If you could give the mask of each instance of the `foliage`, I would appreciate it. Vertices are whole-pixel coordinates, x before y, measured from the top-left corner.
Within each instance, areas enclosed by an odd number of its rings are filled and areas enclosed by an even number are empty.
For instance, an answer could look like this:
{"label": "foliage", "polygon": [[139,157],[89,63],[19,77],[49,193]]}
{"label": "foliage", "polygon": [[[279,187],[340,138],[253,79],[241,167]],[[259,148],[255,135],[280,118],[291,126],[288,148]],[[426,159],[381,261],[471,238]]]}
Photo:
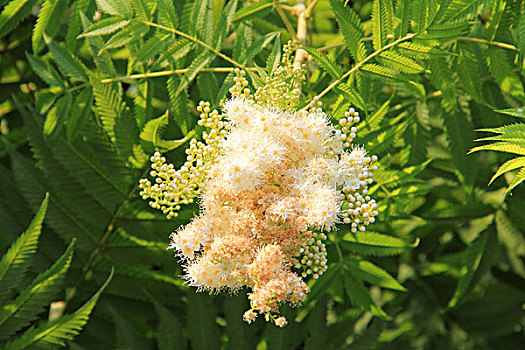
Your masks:
{"label": "foliage", "polygon": [[[377,348],[398,349],[417,348],[518,349],[524,341],[525,242],[522,225],[525,192],[518,182],[524,178],[522,157],[511,159],[503,151],[523,155],[523,127],[513,119],[525,103],[523,76],[525,41],[525,18],[522,0],[395,0],[354,1],[324,0],[307,2],[307,36],[299,39],[308,54],[306,61],[307,81],[301,87],[300,103],[304,105],[319,95],[324,109],[337,122],[352,105],[362,116],[356,141],[380,159],[370,192],[377,201],[379,214],[371,232],[353,234],[344,224],[327,241],[329,267],[319,280],[309,282],[311,292],[302,307],[282,311],[290,322],[283,330],[260,321],[248,326],[237,315],[247,308],[245,296],[212,296],[197,294],[180,280],[181,268],[167,248],[169,233],[188,221],[199,208],[193,203],[182,207],[179,216],[168,221],[139,198],[136,184],[147,174],[150,155],[159,147],[174,164],[184,164],[186,140],[202,134],[196,108],[201,100],[211,101],[212,108],[219,108],[234,80],[233,67],[243,68],[254,89],[277,67],[281,43],[296,38],[297,17],[289,10],[294,1],[155,0],[0,0],[0,131],[4,142],[0,144],[0,249],[3,262],[24,246],[17,235],[37,211],[46,192],[50,194],[43,234],[32,265],[25,259],[16,267],[29,277],[14,278],[2,304],[17,302],[14,293],[55,276],[48,292],[32,298],[23,319],[5,318],[14,327],[3,341],[19,348],[38,338],[57,344],[66,341],[70,348],[130,349],[215,348]],[[67,304],[66,315],[49,324],[41,313],[60,292]],[[495,143],[482,145],[471,154],[477,129],[497,134],[484,139]],[[101,288],[112,267],[115,275],[106,289]],[[49,328],[56,337],[41,338],[41,332]],[[69,341],[89,318],[81,335]],[[37,249],[35,238],[25,251]],[[41,275],[40,267],[53,265]]]}

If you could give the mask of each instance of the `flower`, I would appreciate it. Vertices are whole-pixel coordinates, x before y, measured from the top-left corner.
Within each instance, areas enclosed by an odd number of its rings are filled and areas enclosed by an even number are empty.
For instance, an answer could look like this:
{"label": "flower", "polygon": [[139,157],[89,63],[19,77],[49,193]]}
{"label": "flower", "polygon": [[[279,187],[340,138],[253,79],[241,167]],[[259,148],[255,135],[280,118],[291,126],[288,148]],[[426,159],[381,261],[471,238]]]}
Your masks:
{"label": "flower", "polygon": [[152,176],[156,177],[154,184],[145,179],[140,182],[142,198],[154,198],[150,205],[167,213],[168,217],[174,216],[179,204],[189,202],[200,193],[200,214],[187,225],[176,230],[171,236],[170,248],[175,249],[182,261],[186,280],[200,291],[217,292],[225,290],[234,292],[244,287],[252,289],[248,296],[252,307],[242,317],[250,324],[261,314],[281,328],[288,322],[278,314],[280,304],[287,303],[297,305],[304,301],[309,290],[305,280],[310,276],[315,280],[327,269],[326,232],[334,231],[338,223],[350,224],[351,231],[364,230],[377,216],[377,203],[367,195],[377,157],[369,157],[363,147],[352,146],[350,142],[356,135],[356,128],[350,125],[359,120],[358,113],[350,109],[335,127],[330,122],[330,117],[322,111],[320,102],[316,98],[306,110],[296,111],[291,108],[296,100],[292,87],[299,73],[291,71],[291,64],[285,63],[272,78],[252,96],[242,72],[238,71],[232,91],[233,98],[223,104],[222,114],[209,110],[209,104],[201,103],[198,110],[202,112],[199,124],[209,128],[203,142],[191,140],[186,163],[178,170],[157,152],[152,158]]}

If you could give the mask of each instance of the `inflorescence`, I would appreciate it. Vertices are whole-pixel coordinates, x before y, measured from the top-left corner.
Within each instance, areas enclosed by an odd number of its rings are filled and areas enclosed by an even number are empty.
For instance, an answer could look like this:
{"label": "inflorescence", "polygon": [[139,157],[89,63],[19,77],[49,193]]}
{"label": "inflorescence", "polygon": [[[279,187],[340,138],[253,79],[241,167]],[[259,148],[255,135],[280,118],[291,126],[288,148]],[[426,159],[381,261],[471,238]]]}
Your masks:
{"label": "inflorescence", "polygon": [[349,224],[352,232],[363,231],[378,215],[376,202],[368,195],[377,156],[367,156],[365,149],[351,143],[356,136],[359,114],[351,107],[336,127],[332,125],[319,100],[315,98],[303,111],[292,110],[299,100],[294,88],[302,73],[293,69],[290,56],[291,46],[286,45],[282,65],[252,97],[244,71],[237,70],[235,84],[230,91],[233,97],[223,105],[222,114],[215,110],[210,111],[209,103],[201,102],[198,107],[201,117],[199,124],[207,128],[202,141],[192,140],[183,166],[178,170],[157,152],[151,157],[153,184],[147,178],[140,181],[141,195],[154,208],[162,210],[169,218],[174,217],[181,204],[190,203],[200,193],[200,214],[185,226],[172,233],[170,247],[176,250],[184,265],[185,279],[200,291],[217,292],[225,290],[234,292],[246,286],[251,289],[249,296],[251,307],[244,315],[244,320],[250,324],[260,315],[282,327],[288,322],[278,314],[280,304],[287,302],[294,306],[304,301],[309,290],[304,280],[310,277],[316,279],[327,269],[326,245],[327,233],[335,229],[337,223]]}

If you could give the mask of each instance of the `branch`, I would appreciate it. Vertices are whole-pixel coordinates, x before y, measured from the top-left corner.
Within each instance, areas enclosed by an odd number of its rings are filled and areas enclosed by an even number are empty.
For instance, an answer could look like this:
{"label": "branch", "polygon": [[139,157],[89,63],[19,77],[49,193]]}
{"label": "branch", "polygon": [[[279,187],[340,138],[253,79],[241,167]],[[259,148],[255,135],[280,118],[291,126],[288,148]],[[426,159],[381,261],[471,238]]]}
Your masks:
{"label": "branch", "polygon": [[[249,69],[242,64],[234,60],[200,40],[187,34],[176,29],[169,28],[155,23],[146,21],[141,22],[149,26],[158,28],[178,35],[188,39],[198,44],[211,51],[217,55],[233,65],[246,71]],[[256,75],[255,75],[262,83],[263,79]]]}
{"label": "branch", "polygon": [[[136,79],[157,77],[168,76],[178,74],[183,74],[189,71],[189,69],[179,69],[175,70],[154,72],[138,74],[132,74],[134,75],[116,77],[112,78],[102,79],[100,83],[108,83],[126,80],[132,79]],[[235,69],[231,67],[211,67],[209,68],[205,68],[201,69],[201,72],[231,72]],[[247,67],[249,68],[245,68],[246,71],[257,71],[257,68]]]}
{"label": "branch", "polygon": [[[362,66],[376,56],[385,51],[386,51],[402,42],[406,41],[411,39],[417,35],[416,33],[412,33],[406,35],[406,36],[395,41],[385,46],[369,55],[365,59],[358,63],[351,69],[340,78],[336,80],[332,83],[316,97],[321,97],[328,93],[331,90],[338,84],[345,79],[358,70]],[[305,106],[302,110],[306,110]]]}

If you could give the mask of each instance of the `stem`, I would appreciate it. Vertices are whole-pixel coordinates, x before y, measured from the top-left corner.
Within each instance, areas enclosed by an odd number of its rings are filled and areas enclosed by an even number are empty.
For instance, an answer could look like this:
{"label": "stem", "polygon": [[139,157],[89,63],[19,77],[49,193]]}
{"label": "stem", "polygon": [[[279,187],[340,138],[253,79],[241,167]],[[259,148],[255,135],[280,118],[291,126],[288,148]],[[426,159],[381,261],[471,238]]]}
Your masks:
{"label": "stem", "polygon": [[[137,74],[126,76],[117,77],[104,79],[101,80],[101,83],[108,83],[130,79],[136,79],[158,77],[167,76],[177,74],[183,74],[189,71],[189,69],[178,69],[176,70],[164,71],[147,73]],[[200,70],[203,72],[230,72],[235,69],[231,67],[212,67],[210,68],[204,68]],[[258,69],[256,68],[249,67],[245,69],[248,71],[255,71]]]}
{"label": "stem", "polygon": [[[155,23],[146,21],[141,22],[149,26],[154,27],[176,34],[194,42],[211,51],[217,55],[233,65],[246,71],[249,69],[244,65],[234,60],[200,40],[187,34],[176,29],[169,28]],[[263,79],[258,76],[257,77],[262,83]]]}
{"label": "stem", "polygon": [[[80,285],[85,279],[87,275],[92,268],[96,260],[104,248],[110,235],[113,231],[116,223],[130,199],[134,196],[136,191],[136,187],[134,186],[129,193],[126,199],[122,203],[116,211],[112,218],[103,235],[89,259],[87,263],[84,268],[81,276],[75,285],[69,297],[66,301],[66,307],[75,296]],[[145,169],[147,170],[140,176],[140,178],[144,177],[148,173],[149,169]]]}
{"label": "stem", "polygon": [[[307,37],[307,30],[306,11],[305,0],[297,0],[296,6],[297,16],[298,16],[297,33],[296,37],[298,42],[299,46],[305,46]],[[306,57],[306,51],[302,50],[303,49],[298,49],[295,56],[293,65],[296,70],[300,69],[304,60]]]}
{"label": "stem", "polygon": [[293,40],[297,40],[297,38],[294,30],[292,25],[283,10],[281,5],[275,0],[273,0],[273,2],[277,11],[283,22],[289,34],[292,38]]}
{"label": "stem", "polygon": [[[499,47],[506,49],[517,51],[519,50],[514,46],[509,44],[498,42],[490,41],[483,39],[467,37],[458,37],[457,40],[460,41],[468,41],[480,43]],[[341,42],[334,44],[325,46],[317,49],[319,51],[326,51],[335,48],[345,46],[345,42]],[[365,37],[360,40],[363,41],[371,41],[373,37]]]}
{"label": "stem", "polygon": [[[387,45],[369,55],[365,59],[358,63],[351,69],[340,78],[336,80],[332,83],[324,90],[316,97],[321,97],[328,93],[331,90],[338,84],[356,71],[367,62],[381,53],[399,44],[400,43],[411,39],[417,35],[416,33],[412,33],[406,35],[406,36],[395,41]],[[304,111],[307,108],[303,108]]]}
{"label": "stem", "polygon": [[484,39],[475,38],[467,37],[458,37],[457,40],[468,41],[486,44],[499,47],[506,49],[517,51],[519,50],[514,46],[509,44],[499,42],[489,41],[488,41]]}

